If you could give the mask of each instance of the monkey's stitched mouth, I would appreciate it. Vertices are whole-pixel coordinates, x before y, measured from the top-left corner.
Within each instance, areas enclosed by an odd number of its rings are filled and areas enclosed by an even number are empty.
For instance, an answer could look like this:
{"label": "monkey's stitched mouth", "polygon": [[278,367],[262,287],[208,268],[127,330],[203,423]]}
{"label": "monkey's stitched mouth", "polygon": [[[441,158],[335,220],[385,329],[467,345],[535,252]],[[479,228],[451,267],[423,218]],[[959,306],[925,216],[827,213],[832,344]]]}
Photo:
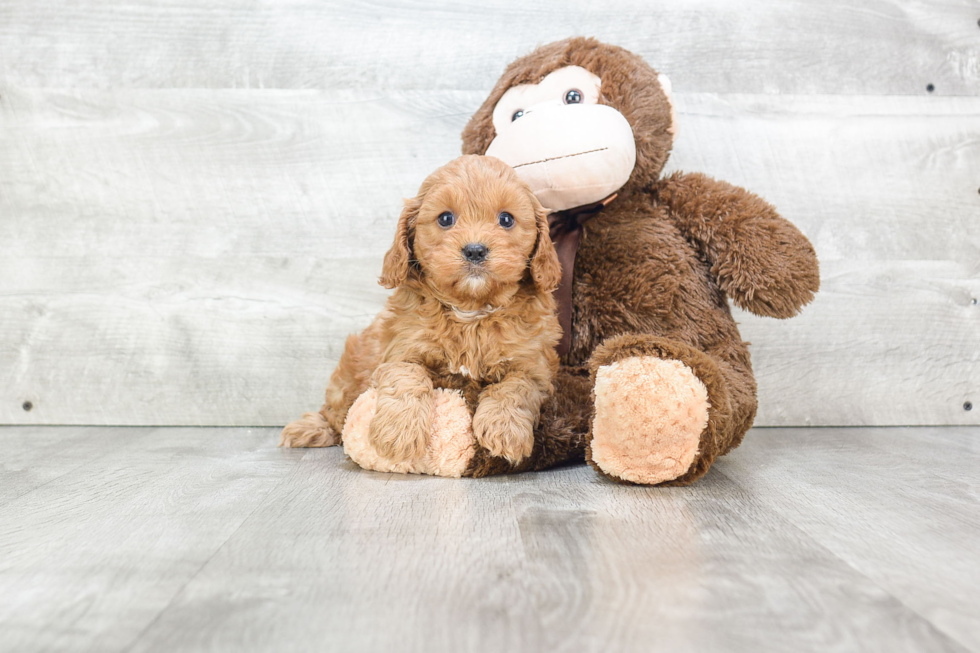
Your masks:
{"label": "monkey's stitched mouth", "polygon": [[526,166],[533,165],[566,158],[570,158],[587,154],[604,151],[610,149],[607,147],[604,147],[572,154],[565,155],[547,158],[536,161],[529,162],[512,166],[514,169]]}

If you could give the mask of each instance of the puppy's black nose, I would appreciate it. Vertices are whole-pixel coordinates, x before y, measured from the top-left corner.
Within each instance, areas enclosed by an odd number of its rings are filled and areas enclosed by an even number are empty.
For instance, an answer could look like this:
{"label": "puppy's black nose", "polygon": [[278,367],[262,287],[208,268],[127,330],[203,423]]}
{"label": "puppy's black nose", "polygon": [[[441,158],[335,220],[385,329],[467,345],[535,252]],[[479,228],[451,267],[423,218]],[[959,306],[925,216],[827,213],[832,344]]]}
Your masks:
{"label": "puppy's black nose", "polygon": [[480,243],[470,243],[462,248],[462,252],[467,261],[474,263],[482,263],[486,258],[489,251],[488,247]]}

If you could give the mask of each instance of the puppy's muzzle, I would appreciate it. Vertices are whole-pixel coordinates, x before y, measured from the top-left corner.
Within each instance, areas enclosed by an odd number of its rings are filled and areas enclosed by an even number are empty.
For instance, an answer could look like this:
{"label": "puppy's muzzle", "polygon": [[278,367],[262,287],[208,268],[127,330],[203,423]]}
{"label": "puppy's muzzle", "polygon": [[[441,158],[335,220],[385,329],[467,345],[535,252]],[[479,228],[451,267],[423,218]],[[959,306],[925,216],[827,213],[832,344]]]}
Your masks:
{"label": "puppy's muzzle", "polygon": [[467,261],[474,264],[482,264],[486,259],[490,249],[485,245],[481,243],[471,243],[466,245],[462,249],[462,254]]}

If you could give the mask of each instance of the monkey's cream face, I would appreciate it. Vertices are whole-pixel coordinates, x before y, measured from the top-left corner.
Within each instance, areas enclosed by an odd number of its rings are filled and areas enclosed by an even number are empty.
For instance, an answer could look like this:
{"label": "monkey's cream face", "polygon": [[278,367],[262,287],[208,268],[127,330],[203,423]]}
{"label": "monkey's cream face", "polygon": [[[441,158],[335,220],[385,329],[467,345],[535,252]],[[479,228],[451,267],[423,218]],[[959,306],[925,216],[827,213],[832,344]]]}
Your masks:
{"label": "monkey's cream face", "polygon": [[601,79],[580,66],[567,66],[552,72],[538,83],[514,86],[506,91],[493,110],[493,123],[496,136],[485,153],[498,158],[511,165],[522,179],[528,184],[543,206],[553,212],[593,203],[602,200],[623,186],[629,179],[635,164],[636,150],[633,132],[627,119],[613,107],[600,104]]}
{"label": "monkey's cream face", "polygon": [[486,304],[500,304],[515,292],[527,272],[538,234],[534,197],[514,173],[498,161],[493,165],[471,160],[462,165],[447,168],[425,194],[415,224],[414,251],[426,281],[453,304],[463,308],[479,308]]}

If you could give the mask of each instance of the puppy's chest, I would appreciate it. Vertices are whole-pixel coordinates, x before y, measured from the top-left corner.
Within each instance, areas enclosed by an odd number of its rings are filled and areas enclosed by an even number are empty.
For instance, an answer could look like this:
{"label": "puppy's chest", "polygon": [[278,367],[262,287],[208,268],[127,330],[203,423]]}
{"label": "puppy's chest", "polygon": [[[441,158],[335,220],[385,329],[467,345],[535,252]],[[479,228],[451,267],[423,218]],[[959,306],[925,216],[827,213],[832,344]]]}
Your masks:
{"label": "puppy's chest", "polygon": [[436,332],[431,339],[433,358],[432,370],[446,382],[445,387],[461,388],[472,385],[482,386],[499,382],[506,374],[512,359],[505,344],[494,329],[481,326],[466,326],[457,333]]}
{"label": "puppy's chest", "polygon": [[472,368],[464,362],[456,366],[448,361],[441,369],[434,371],[432,381],[434,387],[460,391],[465,401],[471,410],[475,410],[478,404],[480,394],[487,386],[502,380],[505,374],[499,366],[485,366],[481,367],[471,361]]}
{"label": "puppy's chest", "polygon": [[443,351],[443,359],[437,371],[455,386],[462,386],[474,384],[485,385],[499,382],[505,376],[508,365],[512,359],[497,351],[486,352],[483,348],[477,349],[449,347]]}

